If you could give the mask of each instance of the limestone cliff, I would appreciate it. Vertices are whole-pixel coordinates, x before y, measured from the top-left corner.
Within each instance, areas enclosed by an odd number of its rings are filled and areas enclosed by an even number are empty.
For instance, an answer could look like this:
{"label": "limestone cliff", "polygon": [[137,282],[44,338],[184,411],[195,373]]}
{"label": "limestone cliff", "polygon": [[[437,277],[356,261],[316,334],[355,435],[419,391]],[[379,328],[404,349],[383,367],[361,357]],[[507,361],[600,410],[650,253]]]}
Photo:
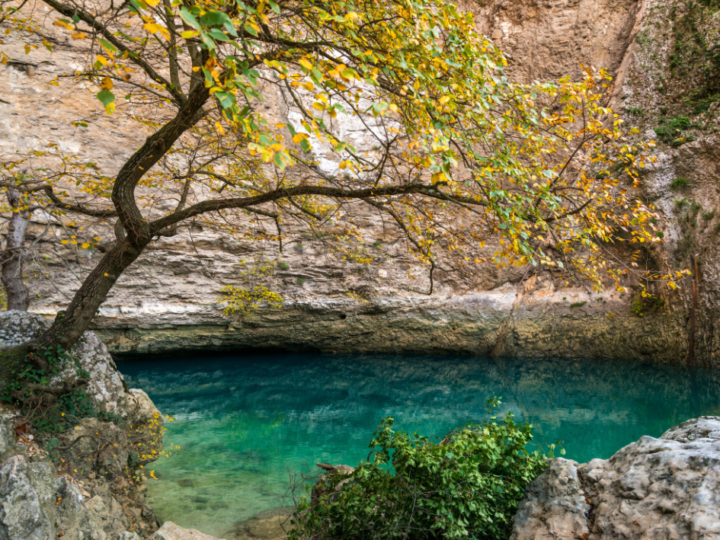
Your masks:
{"label": "limestone cliff", "polygon": [[[469,274],[457,273],[449,263],[435,271],[433,295],[429,295],[428,271],[409,255],[404,239],[380,220],[349,209],[346,226],[364,225],[364,249],[379,261],[369,268],[347,262],[327,251],[323,240],[299,224],[284,224],[282,254],[271,240],[236,240],[198,221],[172,238],[159,239],[121,280],[96,317],[94,328],[114,352],[151,352],[171,350],[246,347],[300,347],[328,351],[411,351],[509,355],[542,355],[653,358],[659,361],[682,361],[686,356],[689,296],[667,294],[664,309],[630,308],[639,299],[632,293],[593,293],[581,283],[569,286],[551,273],[534,274],[532,269],[499,270],[489,265]],[[581,64],[604,67],[618,76],[608,98],[632,120],[640,120],[629,111],[638,107],[648,111],[645,137],[654,137],[663,101],[671,98],[650,81],[659,77],[644,67],[652,56],[660,73],[670,69],[667,49],[674,46],[672,30],[643,42],[660,29],[664,11],[680,3],[655,0],[565,0],[548,4],[530,0],[509,0],[492,2],[462,2],[463,7],[476,13],[479,28],[504,48],[510,60],[509,74],[519,80],[547,79],[566,74],[577,76]],[[106,117],[89,89],[78,83],[71,91],[45,87],[48,80],[71,69],[83,59],[75,43],[53,31],[48,18],[47,31],[56,42],[53,55],[40,48],[24,54],[24,41],[4,46],[13,60],[0,68],[0,125],[4,131],[0,151],[5,158],[49,142],[94,162],[106,172],[116,170],[145,137],[132,122]],[[705,131],[695,141],[676,148],[661,142],[658,165],[646,177],[646,193],[664,212],[667,248],[647,255],[658,265],[686,267],[689,259],[674,256],[683,233],[670,184],[673,176],[691,172],[699,177],[690,188],[708,213],[716,196],[714,181],[718,160],[717,139]],[[75,250],[50,241],[58,225],[36,214],[31,232],[41,250],[28,274],[35,297],[31,310],[51,317],[63,307],[100,253]],[[225,316],[217,301],[220,288],[239,281],[238,262],[262,254],[281,263],[269,284],[286,299],[283,310],[262,310],[244,320]],[[702,325],[700,353],[709,359],[716,347],[710,323]],[[273,225],[248,217],[245,237],[261,238]],[[717,281],[711,255],[702,260],[704,288]],[[294,113],[272,96],[267,104],[279,121]],[[712,217],[697,244],[707,250],[714,240]],[[361,131],[350,123],[344,128],[360,147],[365,143]],[[710,288],[702,290],[703,307],[714,310]],[[98,226],[94,233],[108,239],[112,223]],[[41,94],[54,105],[35,106]],[[73,121],[86,121],[88,128],[73,127]]]}

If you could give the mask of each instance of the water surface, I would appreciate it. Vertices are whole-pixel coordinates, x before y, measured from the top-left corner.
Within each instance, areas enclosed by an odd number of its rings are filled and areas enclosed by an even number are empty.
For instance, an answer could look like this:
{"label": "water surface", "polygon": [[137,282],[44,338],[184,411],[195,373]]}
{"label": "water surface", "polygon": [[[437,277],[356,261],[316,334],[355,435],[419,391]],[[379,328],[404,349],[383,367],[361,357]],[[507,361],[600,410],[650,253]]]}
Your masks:
{"label": "water surface", "polygon": [[151,465],[160,480],[149,482],[148,495],[157,517],[225,539],[235,525],[267,509],[285,505],[291,476],[313,469],[318,462],[354,465],[368,456],[368,442],[381,417],[395,416],[397,429],[440,435],[455,427],[483,420],[487,397],[502,396],[502,408],[533,424],[537,443],[564,441],[567,457],[583,462],[595,457],[606,458],[642,435],[659,436],[673,425],[700,415],[720,415],[719,386],[714,373],[675,366],[655,366],[628,361],[621,362],[484,358],[463,356],[425,356],[282,354],[237,353],[220,356],[192,356],[176,358],[146,358],[118,363],[130,386],[145,389],[161,411],[175,417],[166,434],[166,447],[174,443],[181,449]]}

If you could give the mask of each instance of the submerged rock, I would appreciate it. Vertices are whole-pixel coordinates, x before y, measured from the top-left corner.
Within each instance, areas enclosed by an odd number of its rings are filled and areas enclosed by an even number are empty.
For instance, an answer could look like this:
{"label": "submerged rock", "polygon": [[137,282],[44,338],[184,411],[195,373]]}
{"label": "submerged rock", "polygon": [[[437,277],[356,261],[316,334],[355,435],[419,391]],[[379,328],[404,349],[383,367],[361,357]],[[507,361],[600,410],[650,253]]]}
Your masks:
{"label": "submerged rock", "polygon": [[263,512],[241,523],[223,536],[228,540],[285,540],[287,537],[287,533],[291,527],[291,518],[294,507],[281,507]]}
{"label": "submerged rock", "polygon": [[148,540],[220,540],[193,529],[185,529],[169,521],[164,523],[162,527],[151,536]]}
{"label": "submerged rock", "polygon": [[658,439],[646,436],[620,450],[608,460],[596,459],[582,465],[559,458],[529,486],[514,521],[512,540],[537,540],[550,538],[587,540],[685,538],[707,539],[720,538],[720,417],[700,417],[683,423],[669,430]]}

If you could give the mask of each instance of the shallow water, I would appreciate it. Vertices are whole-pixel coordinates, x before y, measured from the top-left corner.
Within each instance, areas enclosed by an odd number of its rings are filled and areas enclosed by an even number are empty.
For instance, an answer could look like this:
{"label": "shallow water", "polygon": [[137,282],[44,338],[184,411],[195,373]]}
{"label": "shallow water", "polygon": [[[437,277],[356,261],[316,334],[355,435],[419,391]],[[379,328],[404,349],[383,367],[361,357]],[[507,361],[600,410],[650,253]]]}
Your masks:
{"label": "shallow water", "polygon": [[161,411],[177,418],[169,425],[165,442],[180,446],[180,450],[150,466],[161,479],[148,483],[148,495],[158,517],[223,538],[230,538],[233,526],[267,509],[288,504],[287,495],[291,474],[320,471],[313,464],[323,462],[354,465],[369,455],[368,443],[380,418],[394,415],[397,429],[440,435],[455,427],[483,420],[487,397],[502,396],[503,408],[534,424],[537,443],[562,441],[568,457],[582,462],[597,457],[606,458],[642,435],[660,436],[667,428],[698,415],[720,415],[720,386],[714,373],[671,366],[654,366],[628,361],[621,362],[414,356],[326,356],[315,354],[235,354],[218,356],[201,355],[178,358],[148,358],[118,363],[130,386],[145,389]]}

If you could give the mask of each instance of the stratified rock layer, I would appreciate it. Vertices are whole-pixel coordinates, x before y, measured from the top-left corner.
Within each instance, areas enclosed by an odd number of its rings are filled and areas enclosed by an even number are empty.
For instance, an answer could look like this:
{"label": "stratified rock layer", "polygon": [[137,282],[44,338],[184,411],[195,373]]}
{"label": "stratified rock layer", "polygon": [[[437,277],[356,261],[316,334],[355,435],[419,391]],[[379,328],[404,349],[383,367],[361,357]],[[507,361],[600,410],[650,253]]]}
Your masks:
{"label": "stratified rock layer", "polygon": [[512,540],[536,540],[554,538],[566,540],[665,539],[720,539],[720,417],[700,417],[683,423],[669,430],[659,439],[646,436],[620,450],[609,460],[596,459],[582,465],[563,459],[555,460],[551,466],[531,484],[515,518]]}

